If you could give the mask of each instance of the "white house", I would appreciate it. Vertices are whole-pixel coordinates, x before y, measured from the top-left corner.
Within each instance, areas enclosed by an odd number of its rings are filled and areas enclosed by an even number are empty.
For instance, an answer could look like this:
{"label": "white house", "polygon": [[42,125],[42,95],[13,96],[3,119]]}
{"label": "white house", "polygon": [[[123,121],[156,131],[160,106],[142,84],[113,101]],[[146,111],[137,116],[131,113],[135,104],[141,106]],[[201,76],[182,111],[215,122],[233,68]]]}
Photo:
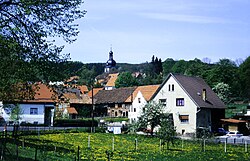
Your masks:
{"label": "white house", "polygon": [[148,85],[144,86],[138,86],[134,92],[133,91],[133,96],[132,107],[131,105],[128,114],[129,122],[131,123],[137,121],[139,116],[140,116],[142,112],[142,108],[147,104],[150,99],[159,87],[161,85]]}
{"label": "white house", "polygon": [[224,118],[226,108],[224,104],[206,83],[202,78],[170,73],[152,97],[152,100],[162,102],[165,106],[165,112],[171,113],[173,116],[174,126],[176,127],[177,133],[182,134],[188,134],[195,133],[197,128],[201,127],[210,128],[217,128],[221,118]]}
{"label": "white house", "polygon": [[[42,84],[38,84],[36,94],[35,92],[34,99],[30,100],[25,100],[17,102],[14,104],[18,104],[21,110],[19,123],[21,122],[25,122],[38,124],[42,124],[53,125],[53,120],[55,105],[55,100],[52,99],[54,94],[53,94],[52,90],[47,87],[46,85]],[[4,120],[7,124],[8,122],[13,120],[10,120],[11,108],[7,108],[9,107],[5,108],[4,109],[2,105],[0,108],[0,115]],[[4,104],[9,104],[10,106],[14,106],[12,102],[4,102]]]}

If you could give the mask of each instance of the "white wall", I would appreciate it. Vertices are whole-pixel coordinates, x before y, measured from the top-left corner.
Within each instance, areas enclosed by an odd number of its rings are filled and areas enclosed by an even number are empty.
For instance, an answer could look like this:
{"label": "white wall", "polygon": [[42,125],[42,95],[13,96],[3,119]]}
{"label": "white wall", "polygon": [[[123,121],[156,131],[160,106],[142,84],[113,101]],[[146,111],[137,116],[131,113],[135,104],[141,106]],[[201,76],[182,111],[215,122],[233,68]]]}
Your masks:
{"label": "white wall", "polygon": [[[52,108],[53,104],[50,105],[50,104],[19,104],[21,109],[22,109],[22,112],[21,119],[18,121],[21,122],[23,121],[31,123],[38,122],[38,124],[44,124],[45,109],[47,106]],[[10,114],[11,113],[5,113],[9,110],[4,110],[4,109],[0,107],[0,112],[2,117],[4,118],[6,122],[11,121],[9,120]],[[30,115],[30,108],[37,108],[39,113]]]}
{"label": "white wall", "polygon": [[[142,108],[144,107],[147,102],[140,91],[139,91],[133,101],[129,111],[128,116],[130,123],[134,122],[132,121],[137,121],[139,116],[140,116],[142,112]],[[134,112],[134,109],[136,109],[136,112]],[[140,99],[140,104],[138,100]]]}
{"label": "white wall", "polygon": [[[176,131],[181,134],[183,129],[184,131],[185,129],[185,133],[194,133],[196,129],[196,117],[197,107],[195,104],[184,91],[181,87],[175,80],[172,76],[167,80],[167,81],[160,91],[157,94],[154,99],[154,101],[158,102],[160,98],[161,99],[167,99],[167,104],[165,110],[165,112],[171,113],[173,114],[174,126],[176,126]],[[180,118],[179,120],[179,115],[189,115],[189,122],[187,123],[181,123]],[[176,106],[176,98],[184,98],[184,106]],[[169,91],[169,83],[171,87],[171,91]],[[174,91],[172,91],[172,85],[174,85]]]}

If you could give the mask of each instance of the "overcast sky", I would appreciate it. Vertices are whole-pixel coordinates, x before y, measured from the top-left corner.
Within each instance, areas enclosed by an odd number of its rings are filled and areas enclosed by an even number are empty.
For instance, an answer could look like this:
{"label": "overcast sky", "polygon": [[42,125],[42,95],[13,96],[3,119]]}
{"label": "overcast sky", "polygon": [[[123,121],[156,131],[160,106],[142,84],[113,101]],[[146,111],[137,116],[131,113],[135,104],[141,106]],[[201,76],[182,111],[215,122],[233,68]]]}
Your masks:
{"label": "overcast sky", "polygon": [[119,63],[142,63],[147,61],[151,61],[153,55],[164,60],[168,58],[189,60],[196,58],[202,59],[206,57],[210,58],[212,62],[216,62],[222,58],[228,58],[234,60],[238,58],[244,59],[250,55],[250,0],[85,0],[82,8],[87,11],[85,17],[78,21],[80,32],[76,42],[65,46],[64,52],[71,54],[71,60],[86,63],[103,63],[107,61],[111,45],[114,53],[114,59]]}

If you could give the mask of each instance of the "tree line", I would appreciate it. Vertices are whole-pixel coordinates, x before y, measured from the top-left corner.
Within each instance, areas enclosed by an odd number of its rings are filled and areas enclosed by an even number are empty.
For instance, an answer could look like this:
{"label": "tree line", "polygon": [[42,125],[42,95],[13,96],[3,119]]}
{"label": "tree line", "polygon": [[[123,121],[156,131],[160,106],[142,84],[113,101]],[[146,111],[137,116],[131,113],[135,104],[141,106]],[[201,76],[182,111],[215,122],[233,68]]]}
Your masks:
{"label": "tree line", "polygon": [[[138,64],[117,64],[117,68],[115,72],[119,72],[120,74],[116,82],[116,87],[127,87],[141,85],[158,84],[162,83],[164,79],[170,72],[174,73],[178,73],[190,76],[195,76],[203,78],[209,85],[221,98],[225,103],[229,103],[235,101],[248,101],[250,97],[250,57],[247,58],[240,64],[236,62],[229,59],[220,59],[217,63],[212,63],[208,61],[197,59],[187,61],[185,60],[175,60],[171,58],[168,58],[163,62],[159,59],[153,55],[151,63],[149,62]],[[86,83],[89,79],[89,78],[93,78],[102,73],[105,65],[106,64],[84,64],[77,74],[83,79],[82,83]],[[133,76],[134,72],[139,72],[141,75],[137,77]]]}

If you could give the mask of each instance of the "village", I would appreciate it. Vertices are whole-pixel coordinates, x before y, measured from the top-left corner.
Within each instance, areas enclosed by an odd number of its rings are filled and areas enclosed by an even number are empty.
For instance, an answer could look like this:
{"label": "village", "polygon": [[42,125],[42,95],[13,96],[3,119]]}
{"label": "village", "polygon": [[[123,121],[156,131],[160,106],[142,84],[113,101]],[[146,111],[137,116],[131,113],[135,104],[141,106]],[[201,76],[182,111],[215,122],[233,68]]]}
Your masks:
{"label": "village", "polygon": [[[218,129],[223,129],[226,131],[238,131],[243,135],[249,135],[249,125],[248,121],[250,110],[240,119],[232,118],[225,118],[225,114],[226,106],[202,78],[191,76],[187,76],[180,74],[169,73],[165,79],[161,84],[116,88],[115,83],[118,77],[119,73],[110,73],[116,66],[116,62],[113,58],[113,53],[111,49],[104,71],[106,77],[96,77],[95,81],[102,85],[102,88],[93,88],[89,90],[86,85],[77,85],[78,76],[74,76],[63,82],[52,82],[48,85],[41,83],[35,84],[36,90],[33,99],[23,100],[16,102],[20,108],[20,112],[17,117],[11,117],[11,109],[6,105],[1,104],[1,122],[2,126],[7,125],[12,125],[16,124],[25,125],[33,124],[34,125],[57,126],[54,121],[56,119],[67,119],[98,118],[98,125],[105,123],[105,118],[113,119],[118,118],[125,121],[117,122],[115,126],[122,127],[122,123],[128,125],[137,122],[143,112],[144,106],[151,101],[158,102],[164,106],[164,111],[171,114],[173,119],[173,123],[176,128],[177,134],[181,136],[195,136],[198,129],[205,129],[210,132],[215,134],[219,133]],[[54,86],[63,86],[63,89],[55,88],[51,88]],[[7,103],[10,107],[14,105],[7,101]]]}
{"label": "village", "polygon": [[229,161],[248,161],[250,157],[250,95],[249,12],[250,2],[246,1],[225,0],[217,1],[149,0],[126,1],[106,0],[59,0],[0,0],[0,160],[11,161],[117,161]]}

